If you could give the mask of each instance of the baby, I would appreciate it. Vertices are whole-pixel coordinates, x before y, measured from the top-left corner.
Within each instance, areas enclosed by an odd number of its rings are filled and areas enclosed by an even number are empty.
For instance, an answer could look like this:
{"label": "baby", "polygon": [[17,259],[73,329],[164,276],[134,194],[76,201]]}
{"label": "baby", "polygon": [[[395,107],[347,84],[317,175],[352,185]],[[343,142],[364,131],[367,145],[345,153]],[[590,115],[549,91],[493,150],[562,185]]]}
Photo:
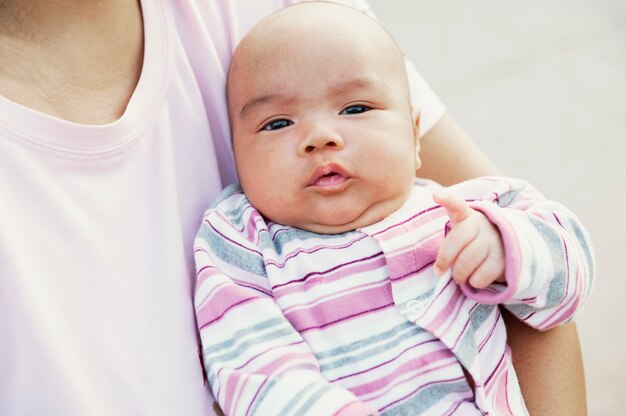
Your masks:
{"label": "baby", "polygon": [[444,190],[434,182],[414,178],[420,163],[418,152],[419,112],[411,106],[403,56],[392,38],[374,19],[347,7],[323,2],[308,2],[281,10],[256,25],[242,41],[232,57],[227,90],[234,149],[241,186],[229,186],[206,213],[196,241],[197,282],[195,299],[205,367],[212,391],[226,415],[361,415],[374,414],[491,415],[527,414],[506,342],[506,331],[498,306],[502,305],[534,328],[547,329],[571,320],[590,292],[594,261],[587,235],[576,217],[560,204],[548,201],[524,181],[493,176],[465,182]]}

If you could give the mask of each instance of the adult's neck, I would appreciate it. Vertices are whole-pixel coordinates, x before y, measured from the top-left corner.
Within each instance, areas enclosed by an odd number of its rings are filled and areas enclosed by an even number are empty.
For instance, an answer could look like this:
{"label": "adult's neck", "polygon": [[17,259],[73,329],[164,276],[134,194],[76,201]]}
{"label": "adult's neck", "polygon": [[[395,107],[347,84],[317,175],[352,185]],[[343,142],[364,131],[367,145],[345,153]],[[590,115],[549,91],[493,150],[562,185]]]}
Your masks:
{"label": "adult's neck", "polygon": [[31,108],[71,121],[88,124],[104,124],[114,121],[122,115],[138,81],[143,61],[143,26],[139,1],[120,0],[0,0],[0,93],[9,99]]}

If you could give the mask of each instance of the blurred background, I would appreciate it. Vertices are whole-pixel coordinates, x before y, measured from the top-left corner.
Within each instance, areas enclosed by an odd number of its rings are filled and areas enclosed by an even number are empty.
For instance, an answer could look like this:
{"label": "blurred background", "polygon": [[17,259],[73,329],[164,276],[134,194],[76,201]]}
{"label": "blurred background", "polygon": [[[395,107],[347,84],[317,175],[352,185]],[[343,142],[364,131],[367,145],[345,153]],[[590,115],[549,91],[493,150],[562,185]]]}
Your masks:
{"label": "blurred background", "polygon": [[550,1],[530,0],[519,2],[496,0],[455,1],[369,0],[371,6],[385,27],[393,34],[404,51],[414,62],[422,75],[447,106],[449,112],[506,175],[527,178],[548,197],[562,202],[579,215],[591,233],[596,249],[598,272],[594,293],[577,321],[585,362],[589,415],[626,415],[626,282],[626,270],[619,268],[622,256],[626,257],[626,229],[623,224],[626,211],[626,0],[554,0]]}

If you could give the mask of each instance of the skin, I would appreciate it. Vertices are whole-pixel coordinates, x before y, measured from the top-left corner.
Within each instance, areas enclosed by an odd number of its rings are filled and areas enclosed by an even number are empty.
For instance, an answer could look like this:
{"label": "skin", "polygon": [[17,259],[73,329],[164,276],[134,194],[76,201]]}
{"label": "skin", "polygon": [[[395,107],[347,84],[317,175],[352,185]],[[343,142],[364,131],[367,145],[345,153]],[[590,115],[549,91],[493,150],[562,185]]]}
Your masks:
{"label": "skin", "polygon": [[[55,0],[46,1],[0,0],[0,94],[17,103],[66,120],[87,124],[104,124],[118,119],[126,107],[139,78],[143,53],[143,31],[139,3],[126,0]],[[515,365],[527,406],[532,415],[585,415],[586,411],[584,376],[576,326],[571,324],[541,334],[512,319],[506,319]],[[473,177],[500,173],[458,126],[450,115],[446,115],[420,140],[422,165],[417,175],[448,185]]]}
{"label": "skin", "polygon": [[[319,233],[336,234],[374,223],[396,211],[407,200],[420,160],[418,154],[418,111],[411,108],[404,59],[394,41],[380,25],[368,16],[349,8],[326,3],[307,3],[284,9],[255,26],[235,51],[229,73],[228,93],[233,143],[239,176],[244,191],[253,205],[266,217],[275,222]],[[483,288],[497,280],[504,281],[504,250],[500,234],[483,214],[470,208],[464,200],[440,191],[434,199],[447,210],[451,218],[452,230],[442,244],[435,266],[440,275],[453,266],[452,275],[457,283]]]}
{"label": "skin", "polygon": [[447,210],[452,229],[443,242],[436,259],[434,267],[436,273],[442,275],[453,265],[452,277],[459,285],[467,284],[479,289],[485,288],[496,281],[505,282],[504,276],[505,264],[504,248],[501,236],[495,227],[486,219],[484,215],[470,208],[464,200],[444,191],[438,191],[433,195],[434,201],[442,206]]}
{"label": "skin", "polygon": [[109,0],[72,1],[68,0],[20,1],[0,0],[0,94],[13,101],[36,110],[73,122],[85,124],[106,124],[117,120],[123,113],[138,82],[143,61],[143,25],[139,3],[126,0]]}
{"label": "skin", "polygon": [[[399,208],[407,198],[419,161],[416,157],[417,117],[411,110],[402,56],[384,31],[375,26],[369,18],[343,7],[324,4],[306,4],[288,8],[257,25],[244,39],[233,56],[230,72],[228,93],[235,157],[241,184],[252,204],[273,221],[320,233],[339,233],[378,221]],[[324,11],[325,24],[304,24],[303,13],[309,13]],[[368,30],[354,31],[355,25],[367,23]],[[353,21],[345,25],[347,11]],[[342,12],[328,13],[329,6]],[[370,48],[382,52],[372,54]],[[353,36],[363,36],[356,42]]]}

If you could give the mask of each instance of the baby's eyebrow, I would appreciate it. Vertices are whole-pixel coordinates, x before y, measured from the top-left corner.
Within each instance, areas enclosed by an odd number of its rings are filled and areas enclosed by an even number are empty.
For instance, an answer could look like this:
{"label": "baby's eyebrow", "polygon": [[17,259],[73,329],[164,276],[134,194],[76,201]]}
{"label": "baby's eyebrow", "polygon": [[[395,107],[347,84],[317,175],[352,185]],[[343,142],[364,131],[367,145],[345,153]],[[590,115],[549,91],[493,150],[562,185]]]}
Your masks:
{"label": "baby's eyebrow", "polygon": [[[382,80],[376,80],[366,77],[358,77],[332,84],[326,92],[327,96],[332,97],[342,96],[356,90],[367,90],[376,91],[379,93],[392,91],[390,86]],[[279,102],[283,104],[287,104],[295,102],[298,98],[297,93],[292,94],[288,92],[281,92],[277,93],[273,92],[267,94],[263,94],[256,97],[252,98],[245,103],[239,113],[239,119],[244,119],[255,108],[273,102]]]}
{"label": "baby's eyebrow", "polygon": [[271,94],[266,94],[255,97],[247,101],[243,106],[239,113],[239,118],[242,119],[246,117],[255,107],[261,106],[270,102],[277,101],[287,103],[294,100],[294,98],[283,94],[275,93],[269,93]]}
{"label": "baby's eyebrow", "polygon": [[264,104],[274,99],[278,96],[275,94],[266,94],[252,99],[246,102],[243,106],[239,113],[239,119],[245,118],[245,117],[253,108]]}
{"label": "baby's eyebrow", "polygon": [[350,92],[356,90],[361,90],[374,89],[380,86],[384,87],[386,89],[390,89],[388,85],[384,82],[380,81],[377,82],[369,78],[363,77],[364,78],[359,77],[340,82],[334,85],[329,88],[329,94],[332,96],[342,95]]}

